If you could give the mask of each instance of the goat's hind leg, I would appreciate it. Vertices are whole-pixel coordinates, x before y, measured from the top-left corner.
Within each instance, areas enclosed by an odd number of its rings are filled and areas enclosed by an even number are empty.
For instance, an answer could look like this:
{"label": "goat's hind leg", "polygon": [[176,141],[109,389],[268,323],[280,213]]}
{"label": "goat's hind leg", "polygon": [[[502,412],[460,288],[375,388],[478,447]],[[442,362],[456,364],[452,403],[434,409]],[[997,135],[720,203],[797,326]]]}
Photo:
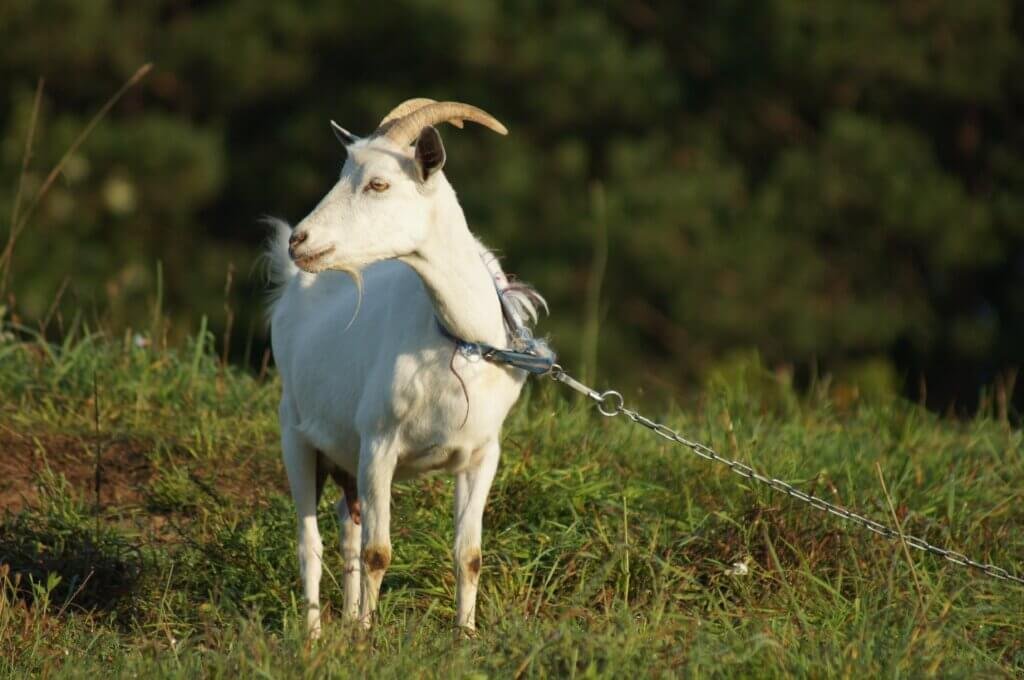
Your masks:
{"label": "goat's hind leg", "polygon": [[346,621],[358,620],[360,603],[360,584],[361,513],[356,481],[353,476],[335,467],[330,474],[343,491],[344,497],[338,500],[335,507],[340,529],[340,542],[344,565],[344,607],[343,616]]}
{"label": "goat's hind leg", "polygon": [[287,420],[282,405],[282,416],[281,421],[283,458],[297,515],[297,536],[299,565],[307,609],[307,630],[311,638],[318,638],[321,630],[319,594],[323,547],[318,528],[316,512],[318,496],[317,465],[317,451],[311,447]]}

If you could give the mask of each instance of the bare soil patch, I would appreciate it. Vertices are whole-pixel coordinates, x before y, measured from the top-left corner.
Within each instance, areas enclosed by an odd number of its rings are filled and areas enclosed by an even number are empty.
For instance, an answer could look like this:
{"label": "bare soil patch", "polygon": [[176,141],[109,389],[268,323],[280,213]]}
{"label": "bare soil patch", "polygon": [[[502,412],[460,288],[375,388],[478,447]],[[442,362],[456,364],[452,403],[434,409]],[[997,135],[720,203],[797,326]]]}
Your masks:
{"label": "bare soil patch", "polygon": [[91,439],[87,437],[55,433],[20,433],[7,428],[0,428],[0,509],[16,511],[39,500],[34,480],[36,474],[47,465],[53,470],[64,475],[71,487],[84,498],[93,499],[96,487],[97,447],[99,450],[100,472],[99,485],[101,505],[133,505],[142,502],[146,485],[154,474],[145,453],[152,447],[148,442],[123,438]]}
{"label": "bare soil patch", "polygon": [[[131,507],[145,504],[149,485],[158,473],[147,454],[154,449],[152,441],[126,436],[120,437],[18,432],[6,427],[0,427],[0,511],[17,511],[38,501],[38,494],[34,480],[37,473],[47,465],[67,479],[71,488],[82,498],[91,502],[95,498],[97,449],[99,449],[100,473],[99,477],[100,503],[102,507]],[[250,455],[233,460],[230,465],[188,462],[190,477],[203,490],[220,498],[243,497],[249,502],[259,502],[271,491],[287,491],[283,467],[278,460],[268,456]]]}

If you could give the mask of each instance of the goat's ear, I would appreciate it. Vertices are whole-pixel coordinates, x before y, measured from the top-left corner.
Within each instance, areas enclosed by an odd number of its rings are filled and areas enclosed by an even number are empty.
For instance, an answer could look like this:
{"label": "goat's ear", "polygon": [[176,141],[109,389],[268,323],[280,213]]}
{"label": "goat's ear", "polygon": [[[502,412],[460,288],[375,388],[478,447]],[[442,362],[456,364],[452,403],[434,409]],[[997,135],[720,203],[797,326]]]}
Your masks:
{"label": "goat's ear", "polygon": [[334,120],[330,120],[330,124],[335,136],[343,146],[347,147],[359,140],[359,138],[338,124]]}
{"label": "goat's ear", "polygon": [[432,125],[423,128],[415,144],[415,158],[421,181],[426,181],[434,173],[442,168],[446,159],[446,154],[438,131]]}

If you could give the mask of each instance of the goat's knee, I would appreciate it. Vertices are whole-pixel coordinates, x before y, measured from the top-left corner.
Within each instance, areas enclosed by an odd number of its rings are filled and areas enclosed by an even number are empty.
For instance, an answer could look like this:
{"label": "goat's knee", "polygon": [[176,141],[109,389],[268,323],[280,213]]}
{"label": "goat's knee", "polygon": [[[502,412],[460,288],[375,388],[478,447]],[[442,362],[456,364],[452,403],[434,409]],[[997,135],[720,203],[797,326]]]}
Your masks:
{"label": "goat's knee", "polygon": [[362,558],[363,566],[369,573],[382,572],[388,568],[391,562],[391,550],[390,546],[385,545],[383,546],[369,546],[362,551]]}
{"label": "goat's knee", "polygon": [[474,548],[465,551],[457,557],[456,562],[460,577],[468,578],[474,581],[478,580],[479,575],[482,567],[482,558],[480,548]]}
{"label": "goat's knee", "polygon": [[314,528],[300,525],[297,535],[297,550],[300,567],[304,572],[308,569],[311,570],[319,570],[321,564],[323,552],[323,546],[321,538],[318,531]]}
{"label": "goat's knee", "polygon": [[389,544],[368,545],[362,552],[360,619],[363,626],[368,628],[371,624],[374,613],[376,611],[380,588],[386,570],[391,562],[391,550]]}
{"label": "goat's knee", "polygon": [[310,564],[319,564],[323,553],[323,547],[321,539],[318,535],[310,535],[310,532],[300,530],[298,538],[298,557],[301,565]]}
{"label": "goat's knee", "polygon": [[481,552],[479,546],[457,551],[455,560],[456,568],[456,617],[459,628],[467,632],[475,631],[475,614],[477,590],[482,563]]}

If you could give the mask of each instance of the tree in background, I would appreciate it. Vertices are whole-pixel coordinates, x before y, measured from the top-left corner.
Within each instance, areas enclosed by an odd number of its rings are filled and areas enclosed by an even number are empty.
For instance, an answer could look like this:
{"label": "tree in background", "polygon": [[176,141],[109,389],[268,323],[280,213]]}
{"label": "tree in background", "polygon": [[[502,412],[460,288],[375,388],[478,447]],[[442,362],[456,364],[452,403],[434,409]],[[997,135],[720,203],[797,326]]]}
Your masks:
{"label": "tree in background", "polygon": [[[970,401],[1000,371],[1021,363],[1024,341],[1024,169],[1024,130],[1014,117],[1024,104],[1024,13],[1011,0],[873,0],[545,3],[419,1],[370,5],[342,2],[39,2],[12,0],[0,7],[0,215],[10,214],[36,81],[45,77],[44,104],[26,189],[30,195],[94,110],[143,62],[154,61],[154,72],[125,98],[73,158],[17,246],[12,281],[15,310],[26,319],[43,317],[66,277],[70,304],[96,306],[119,325],[141,324],[155,291],[156,261],[163,262],[166,308],[183,334],[205,313],[223,330],[227,263],[239,271],[230,303],[240,315],[234,333],[261,338],[259,279],[247,276],[263,238],[256,220],[267,213],[300,220],[335,179],[342,156],[325,123],[331,118],[366,133],[393,104],[410,96],[458,99],[482,105],[510,126],[510,138],[447,134],[450,175],[475,230],[504,253],[507,267],[538,284],[553,303],[554,316],[544,324],[569,365],[582,361],[580,322],[599,328],[600,377],[671,387],[700,380],[734,353],[757,347],[766,365],[846,372],[883,364],[888,381],[913,393],[924,375],[933,405]],[[607,270],[594,272],[595,250],[607,247]]]}

